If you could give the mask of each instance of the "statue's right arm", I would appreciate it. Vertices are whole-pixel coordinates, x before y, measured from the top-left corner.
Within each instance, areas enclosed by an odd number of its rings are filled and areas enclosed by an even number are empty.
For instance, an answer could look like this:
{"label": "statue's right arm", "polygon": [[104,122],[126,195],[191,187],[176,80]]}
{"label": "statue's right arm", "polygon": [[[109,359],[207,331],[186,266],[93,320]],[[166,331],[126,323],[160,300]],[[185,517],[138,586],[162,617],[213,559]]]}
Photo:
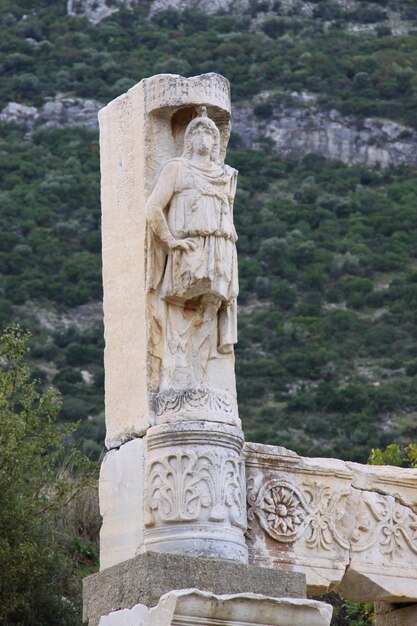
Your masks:
{"label": "statue's right arm", "polygon": [[159,175],[153,190],[147,202],[146,206],[147,220],[156,236],[170,249],[180,249],[187,250],[194,249],[195,245],[191,240],[187,239],[179,240],[175,238],[170,230],[165,216],[164,211],[170,202],[175,191],[175,162],[169,162],[164,166]]}
{"label": "statue's right arm", "polygon": [[155,185],[146,205],[147,220],[153,231],[161,241],[171,248],[175,240],[169,228],[164,214],[164,210],[169,203],[174,192],[175,173],[171,163],[164,165],[157,179]]}

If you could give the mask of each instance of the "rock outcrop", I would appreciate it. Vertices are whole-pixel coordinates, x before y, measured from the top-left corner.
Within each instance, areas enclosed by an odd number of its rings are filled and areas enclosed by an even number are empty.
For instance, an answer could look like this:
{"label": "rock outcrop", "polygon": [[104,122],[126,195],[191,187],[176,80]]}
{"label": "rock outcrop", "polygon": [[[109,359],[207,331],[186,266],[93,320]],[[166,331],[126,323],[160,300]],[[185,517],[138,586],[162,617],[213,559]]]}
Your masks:
{"label": "rock outcrop", "polygon": [[118,10],[118,7],[109,3],[105,0],[67,0],[67,14],[76,17],[86,17],[92,24],[97,24],[113,13]]}
{"label": "rock outcrop", "polygon": [[385,119],[373,118],[360,119],[351,115],[344,115],[335,110],[327,110],[320,107],[313,95],[294,93],[284,104],[270,105],[265,103],[263,109],[259,107],[258,111],[262,116],[256,115],[257,107],[251,104],[243,105],[236,104],[233,111],[233,130],[241,137],[245,147],[259,147],[264,137],[272,142],[273,149],[283,156],[301,158],[309,153],[319,154],[327,158],[339,160],[347,164],[358,164],[370,167],[379,165],[383,167],[404,165],[413,166],[417,165],[417,132],[413,129]]}
{"label": "rock outcrop", "polygon": [[99,102],[89,99],[75,98],[65,98],[58,95],[53,99],[49,100],[40,108],[25,105],[14,102],[9,102],[0,113],[0,122],[14,123],[26,126],[29,131],[38,126],[50,128],[61,128],[67,126],[82,126],[86,128],[95,129],[98,127],[97,115],[99,110],[102,106]]}
{"label": "rock outcrop", "polygon": [[[274,151],[283,156],[298,159],[310,153],[317,154],[349,164],[357,164],[369,167],[379,166],[384,167],[417,166],[417,131],[389,120],[374,118],[360,119],[351,115],[344,115],[335,110],[328,110],[319,105],[314,95],[302,93],[281,94],[282,104],[268,104],[274,99],[264,94],[256,103],[236,104],[233,109],[233,130],[248,148],[262,148],[263,141],[270,140]],[[98,129],[97,113],[103,105],[95,100],[76,98],[66,98],[58,95],[39,108],[10,101],[0,113],[0,122],[22,124],[30,131],[37,127],[58,128],[69,126],[80,126],[91,129]]]}
{"label": "rock outcrop", "polygon": [[197,8],[208,14],[215,14],[221,12],[227,12],[244,13],[249,8],[249,0],[155,0],[151,3],[150,10],[150,15],[152,15],[163,10],[172,9],[182,11],[188,8]]}
{"label": "rock outcrop", "polygon": [[[290,15],[311,18],[317,15],[318,19],[322,19],[317,11],[317,1],[307,0],[279,0],[279,4],[274,0],[264,0],[258,3],[252,3],[248,0],[150,0],[145,4],[139,0],[67,0],[67,14],[76,17],[86,17],[92,24],[97,24],[107,17],[118,11],[121,6],[131,9],[139,5],[146,8],[149,17],[160,11],[171,9],[181,11],[191,8],[197,8],[208,14],[224,13],[245,14],[252,15],[254,28],[257,28],[264,20],[272,17]],[[408,32],[413,25],[406,17],[405,7],[400,4],[393,9],[384,9],[385,17],[383,23],[391,28],[393,34],[400,35]],[[328,0],[328,4],[338,6],[342,11],[344,20],[349,20],[349,14],[353,14],[367,4],[375,9],[375,4],[362,2],[358,0]],[[350,24],[345,25],[347,29],[360,32],[374,30],[381,22],[370,23],[368,22],[360,24],[355,20]],[[330,24],[333,20],[326,19],[326,23]]]}
{"label": "rock outcrop", "polygon": [[20,125],[24,125],[30,129],[34,127],[39,117],[39,111],[37,107],[21,104],[14,102],[9,102],[3,109],[0,114],[0,122],[7,123],[15,123]]}
{"label": "rock outcrop", "polygon": [[[153,0],[149,5],[149,15],[168,9],[173,9],[181,11],[188,8],[198,8],[208,14],[215,14],[221,12],[227,12],[234,11],[238,13],[245,12],[249,6],[249,0]],[[67,0],[67,14],[76,17],[86,17],[92,24],[97,24],[118,10],[120,6],[131,9],[139,4],[139,0],[119,0],[115,2],[114,0]],[[285,0],[287,3],[294,4],[294,0]]]}
{"label": "rock outcrop", "polygon": [[[198,8],[208,14],[213,14],[232,11],[238,13],[245,13],[250,7],[250,0],[154,0],[149,3],[149,15],[168,9],[173,9],[181,11],[188,8]],[[117,11],[120,5],[131,8],[139,4],[139,0],[67,0],[67,13],[72,16],[79,17],[86,17],[91,23],[96,24]],[[306,0],[280,0],[279,11],[283,13],[296,12],[300,15],[312,17],[316,3]],[[358,7],[358,0],[330,0],[331,4],[340,5],[344,10],[351,11]],[[277,3],[273,0],[266,0],[259,9],[262,14],[277,14]]]}

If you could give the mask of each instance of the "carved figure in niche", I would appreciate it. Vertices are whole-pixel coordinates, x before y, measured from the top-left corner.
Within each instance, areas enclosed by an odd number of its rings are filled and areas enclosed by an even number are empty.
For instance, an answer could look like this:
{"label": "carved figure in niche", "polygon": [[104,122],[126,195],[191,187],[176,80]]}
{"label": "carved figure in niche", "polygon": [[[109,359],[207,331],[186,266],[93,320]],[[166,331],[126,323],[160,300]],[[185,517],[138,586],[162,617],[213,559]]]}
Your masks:
{"label": "carved figure in niche", "polygon": [[148,287],[154,294],[152,305],[162,336],[160,389],[196,387],[204,386],[208,359],[232,352],[236,337],[236,300],[238,289],[236,242],[237,238],[233,222],[233,202],[236,189],[237,171],[219,161],[220,147],[220,133],[215,123],[207,116],[205,107],[200,107],[198,116],[189,123],[185,132],[183,155],[170,160],[160,170],[147,204],[147,216],[150,227],[149,257],[147,277]]}

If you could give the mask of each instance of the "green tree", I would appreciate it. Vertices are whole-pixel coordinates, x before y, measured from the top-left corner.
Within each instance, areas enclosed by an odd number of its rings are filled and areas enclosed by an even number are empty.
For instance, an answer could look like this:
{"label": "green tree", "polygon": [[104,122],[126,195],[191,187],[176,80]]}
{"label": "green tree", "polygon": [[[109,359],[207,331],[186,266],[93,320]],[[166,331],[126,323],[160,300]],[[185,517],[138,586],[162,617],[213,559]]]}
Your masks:
{"label": "green tree", "polygon": [[5,625],[36,626],[59,623],[64,626],[72,626],[80,623],[76,603],[68,585],[71,575],[72,563],[63,543],[55,533],[57,518],[65,516],[65,509],[86,481],[79,472],[77,480],[70,472],[62,470],[64,460],[70,453],[72,468],[87,469],[87,461],[75,450],[69,451],[67,442],[75,426],[57,429],[56,417],[60,407],[60,397],[53,388],[41,393],[36,381],[30,382],[28,369],[25,362],[29,334],[16,325],[0,334],[0,567],[4,575],[0,577],[0,623]]}
{"label": "green tree", "polygon": [[410,443],[404,446],[393,442],[383,449],[378,448],[372,449],[371,453],[368,460],[368,464],[373,465],[391,465],[399,467],[406,467],[417,468],[417,443]]}

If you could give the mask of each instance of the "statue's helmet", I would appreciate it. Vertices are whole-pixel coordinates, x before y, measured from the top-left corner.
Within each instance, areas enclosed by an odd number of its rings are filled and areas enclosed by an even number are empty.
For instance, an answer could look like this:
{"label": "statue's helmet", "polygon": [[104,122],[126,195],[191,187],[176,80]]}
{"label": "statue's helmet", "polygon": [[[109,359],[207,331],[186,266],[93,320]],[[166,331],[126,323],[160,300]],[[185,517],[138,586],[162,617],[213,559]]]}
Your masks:
{"label": "statue's helmet", "polygon": [[197,115],[188,125],[185,132],[184,141],[184,156],[191,157],[193,149],[192,142],[192,136],[197,128],[203,127],[211,132],[214,140],[211,156],[211,160],[216,162],[219,160],[220,148],[220,133],[218,128],[213,120],[207,116],[207,110],[205,106],[202,106],[197,108]]}

